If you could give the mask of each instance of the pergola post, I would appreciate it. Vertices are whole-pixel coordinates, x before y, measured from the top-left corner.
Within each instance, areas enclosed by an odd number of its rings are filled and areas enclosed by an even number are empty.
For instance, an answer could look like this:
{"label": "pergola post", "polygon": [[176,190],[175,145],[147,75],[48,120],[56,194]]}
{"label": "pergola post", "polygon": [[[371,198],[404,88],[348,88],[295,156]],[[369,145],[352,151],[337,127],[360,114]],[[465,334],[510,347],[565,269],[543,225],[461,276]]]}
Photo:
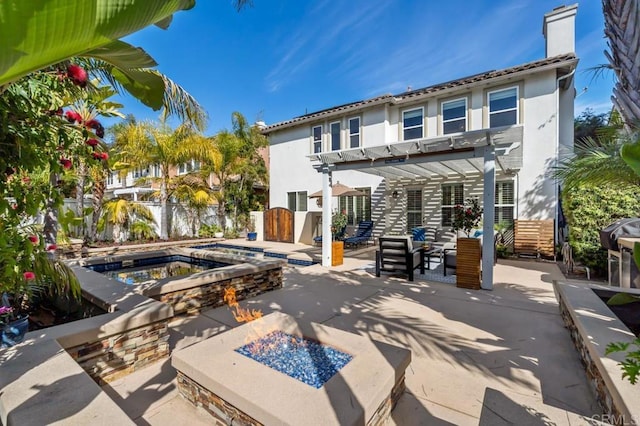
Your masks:
{"label": "pergola post", "polygon": [[493,290],[494,254],[495,249],[494,244],[495,195],[495,149],[492,143],[490,133],[487,132],[487,145],[484,150],[483,208],[484,210],[483,217],[483,236],[482,259],[482,277],[481,288],[488,290]]}
{"label": "pergola post", "polygon": [[332,247],[332,242],[331,223],[332,219],[331,210],[331,199],[332,195],[331,182],[331,172],[328,166],[323,165],[322,170],[322,266],[329,267],[332,265],[331,251]]}

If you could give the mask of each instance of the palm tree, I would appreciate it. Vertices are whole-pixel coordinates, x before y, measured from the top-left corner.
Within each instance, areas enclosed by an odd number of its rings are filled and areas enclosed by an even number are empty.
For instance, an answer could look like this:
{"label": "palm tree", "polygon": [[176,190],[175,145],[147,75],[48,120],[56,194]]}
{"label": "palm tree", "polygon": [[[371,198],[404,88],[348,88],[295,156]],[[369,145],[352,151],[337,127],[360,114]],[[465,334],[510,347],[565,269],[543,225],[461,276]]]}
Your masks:
{"label": "palm tree", "polygon": [[137,221],[154,222],[154,218],[151,210],[142,204],[118,197],[109,200],[104,203],[102,213],[98,225],[98,230],[104,230],[107,224],[112,226],[113,241],[121,241],[122,232],[127,230],[131,224]]}
{"label": "palm tree", "polygon": [[168,210],[167,206],[169,195],[170,173],[171,169],[193,159],[202,157],[207,149],[205,138],[190,125],[182,125],[174,130],[162,123],[158,124],[147,122],[140,123],[129,123],[115,139],[115,146],[119,151],[120,166],[130,170],[138,168],[146,168],[152,165],[159,165],[161,177],[148,179],[159,183],[159,195],[161,206],[160,238],[164,240],[168,239]]}
{"label": "palm tree", "polygon": [[211,188],[218,205],[217,215],[219,224],[224,231],[226,229],[227,199],[227,189],[231,180],[237,177],[247,159],[241,156],[242,150],[242,141],[234,134],[228,131],[224,130],[213,137],[208,139],[207,149],[202,158],[203,160],[202,170],[203,176],[213,175],[214,181]]}
{"label": "palm tree", "polygon": [[636,0],[603,0],[603,10],[605,25],[605,35],[609,40],[608,44],[611,52],[605,52],[611,67],[616,74],[617,80],[614,90],[613,102],[622,115],[627,126],[636,127],[640,121],[640,69],[636,60],[640,55],[640,45],[637,38],[637,30],[640,23],[640,3]]}
{"label": "palm tree", "polygon": [[554,177],[562,181],[564,190],[570,190],[585,185],[597,186],[607,184],[640,186],[640,176],[625,162],[620,153],[623,142],[618,136],[593,138],[589,137],[578,142],[574,146],[574,153],[572,157],[561,160],[553,171]]}
{"label": "palm tree", "polygon": [[230,181],[228,190],[234,199],[234,217],[237,224],[239,217],[248,215],[249,211],[257,208],[260,204],[265,205],[264,193],[260,194],[254,190],[256,186],[266,187],[268,183],[268,171],[264,159],[261,154],[261,150],[269,146],[268,139],[261,133],[261,129],[256,125],[250,126],[244,116],[238,112],[233,112],[232,117],[233,134],[241,141],[240,156],[243,160],[238,165],[238,179]]}
{"label": "palm tree", "polygon": [[192,236],[196,236],[202,221],[202,215],[207,208],[216,202],[212,192],[207,183],[199,174],[191,173],[186,175],[175,177],[171,183],[171,194],[178,200],[184,203],[191,227],[191,232]]}

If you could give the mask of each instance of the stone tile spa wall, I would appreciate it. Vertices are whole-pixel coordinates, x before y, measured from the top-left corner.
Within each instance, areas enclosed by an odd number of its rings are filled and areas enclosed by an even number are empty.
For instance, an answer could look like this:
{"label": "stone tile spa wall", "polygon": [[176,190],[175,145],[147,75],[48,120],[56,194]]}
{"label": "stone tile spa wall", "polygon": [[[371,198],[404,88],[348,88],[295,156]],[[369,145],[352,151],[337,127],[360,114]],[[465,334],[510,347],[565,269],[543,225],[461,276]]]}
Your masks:
{"label": "stone tile spa wall", "polygon": [[168,319],[96,340],[65,349],[71,356],[97,383],[101,385],[127,375],[149,364],[169,356],[169,346]]}
{"label": "stone tile spa wall", "polygon": [[280,266],[275,268],[253,273],[249,273],[245,275],[204,284],[188,289],[174,291],[152,296],[154,299],[172,306],[176,315],[187,314],[196,314],[206,308],[218,307],[224,305],[223,297],[225,288],[232,287],[236,290],[237,300],[243,300],[282,287],[283,273],[283,268]]}

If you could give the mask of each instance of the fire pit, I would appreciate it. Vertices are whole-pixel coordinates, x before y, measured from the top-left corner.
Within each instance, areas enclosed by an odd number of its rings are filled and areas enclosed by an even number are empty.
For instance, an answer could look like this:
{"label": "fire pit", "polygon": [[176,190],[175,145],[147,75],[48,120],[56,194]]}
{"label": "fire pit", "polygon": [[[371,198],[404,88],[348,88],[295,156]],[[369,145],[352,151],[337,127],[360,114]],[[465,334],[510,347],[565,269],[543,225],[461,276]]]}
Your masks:
{"label": "fire pit", "polygon": [[[172,354],[172,364],[178,372],[178,387],[181,395],[195,405],[203,408],[218,419],[229,424],[330,424],[343,425],[384,423],[404,389],[404,373],[411,359],[410,351],[383,343],[372,341],[364,337],[319,324],[298,322],[294,317],[280,313],[273,313]],[[272,341],[274,336],[288,335],[284,339],[288,346],[298,349],[303,345],[311,360],[305,367],[285,367],[283,371],[245,354],[254,352],[262,355],[270,350],[278,352],[277,360],[281,361],[294,356],[292,352],[287,355],[280,353],[281,347],[274,349]],[[303,373],[323,379],[306,381],[293,375]],[[266,342],[268,348],[254,349],[258,344]]]}

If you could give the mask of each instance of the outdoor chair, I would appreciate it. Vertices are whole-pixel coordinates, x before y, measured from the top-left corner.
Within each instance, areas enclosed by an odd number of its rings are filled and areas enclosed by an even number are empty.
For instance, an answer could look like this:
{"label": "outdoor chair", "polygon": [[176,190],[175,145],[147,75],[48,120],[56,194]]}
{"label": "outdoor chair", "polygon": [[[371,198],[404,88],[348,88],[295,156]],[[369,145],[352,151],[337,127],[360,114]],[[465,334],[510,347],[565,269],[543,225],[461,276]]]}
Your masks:
{"label": "outdoor chair", "polygon": [[421,274],[424,274],[424,250],[421,245],[414,249],[411,242],[411,237],[391,237],[393,236],[385,237],[379,237],[379,250],[376,251],[376,262],[375,267],[376,277],[380,277],[381,272],[394,272],[408,275],[408,281],[414,281],[414,270],[419,267]]}
{"label": "outdoor chair", "polygon": [[365,244],[372,239],[372,234],[374,225],[374,221],[360,221],[357,229],[353,237],[349,237],[344,239],[345,246],[350,245],[356,247],[361,244]]}
{"label": "outdoor chair", "polygon": [[[444,275],[447,276],[447,269],[456,269],[457,263],[457,252],[454,243],[446,243],[443,249],[443,267]],[[494,266],[497,262],[497,245],[499,234],[494,231]],[[475,238],[481,238],[481,245],[482,243],[482,234]]]}
{"label": "outdoor chair", "polygon": [[[341,241],[344,239],[346,231],[347,226],[345,226],[335,235],[334,240],[337,241]],[[313,240],[315,244],[321,245],[322,243],[322,235],[319,235],[315,237],[314,236]]]}

